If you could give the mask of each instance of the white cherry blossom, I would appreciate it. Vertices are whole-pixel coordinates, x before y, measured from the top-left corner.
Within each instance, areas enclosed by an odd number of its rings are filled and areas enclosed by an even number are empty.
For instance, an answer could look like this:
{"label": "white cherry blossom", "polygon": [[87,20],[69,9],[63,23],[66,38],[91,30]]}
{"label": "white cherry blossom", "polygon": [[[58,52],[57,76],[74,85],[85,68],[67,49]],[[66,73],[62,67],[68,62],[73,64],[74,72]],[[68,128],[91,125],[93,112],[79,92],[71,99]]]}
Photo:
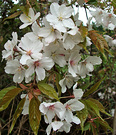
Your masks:
{"label": "white cherry blossom", "polygon": [[43,54],[39,52],[41,51],[43,47],[43,43],[41,41],[33,42],[27,37],[25,36],[26,37],[22,37],[21,41],[18,47],[18,49],[22,54],[20,61],[21,64],[25,65],[27,60],[29,59],[33,59],[31,58],[36,59],[41,59],[42,55]]}
{"label": "white cherry blossom", "polygon": [[30,25],[35,22],[38,17],[40,16],[40,12],[39,12],[35,15],[34,16],[34,12],[32,8],[29,8],[29,10],[28,15],[24,14],[21,14],[20,18],[19,16],[20,20],[25,24],[23,24],[18,28],[22,29],[28,26],[29,25]]}
{"label": "white cherry blossom", "polygon": [[13,37],[11,41],[9,40],[6,42],[4,46],[5,50],[2,51],[3,60],[4,58],[7,59],[8,59],[10,56],[12,61],[13,58],[14,50],[13,50],[15,46],[16,46],[18,41],[17,37],[17,33],[16,32],[12,32],[12,37]]}
{"label": "white cherry blossom", "polygon": [[14,82],[17,83],[21,83],[23,80],[25,76],[25,70],[23,66],[21,65],[17,59],[13,59],[15,60],[9,61],[6,63],[5,72],[9,74],[14,74],[13,79]]}
{"label": "white cherry blossom", "polygon": [[79,77],[78,76],[74,77],[72,75],[68,74],[63,78],[63,79],[59,81],[59,85],[60,83],[62,93],[65,93],[67,88],[66,89],[66,85],[69,89],[73,86],[74,82],[78,81],[79,79]]}
{"label": "white cherry blossom", "polygon": [[59,42],[55,42],[54,44],[54,42],[52,43],[48,46],[44,47],[44,53],[45,51],[44,56],[45,56],[49,57],[53,59],[54,63],[58,64],[60,67],[64,67],[66,64],[65,54],[66,52],[62,46],[61,46]]}
{"label": "white cherry blossom", "polygon": [[65,119],[67,123],[69,123],[73,122],[77,124],[80,124],[80,119],[77,117],[73,115],[74,110],[75,111],[79,111],[83,109],[84,108],[84,104],[79,101],[75,98],[76,99],[71,99],[64,104],[66,111],[65,109],[64,118]]}
{"label": "white cherry blossom", "polygon": [[72,125],[71,124],[66,122],[67,121],[63,121],[62,120],[63,124],[60,128],[60,129],[57,130],[60,132],[61,132],[65,131],[66,133],[70,132],[70,129]]}
{"label": "white cherry blossom", "polygon": [[52,59],[48,57],[44,57],[40,60],[34,59],[36,60],[31,59],[27,60],[27,63],[26,64],[28,65],[28,69],[26,70],[25,75],[27,78],[31,76],[32,76],[33,73],[36,73],[37,78],[35,79],[38,81],[40,81],[44,79],[46,75],[45,74],[45,70],[49,70],[53,67],[54,63]]}
{"label": "white cherry blossom", "polygon": [[77,73],[83,78],[87,77],[85,76],[87,75],[85,74],[90,75],[89,72],[92,72],[94,69],[94,65],[98,65],[102,63],[102,61],[100,57],[94,56],[88,56],[85,60],[79,63],[77,67]]}
{"label": "white cherry blossom", "polygon": [[41,37],[44,37],[45,38],[45,42],[50,43],[56,40],[57,39],[61,39],[62,38],[61,33],[57,30],[54,29],[46,20],[46,18],[44,18],[43,21],[45,25],[45,27],[41,28],[40,29],[39,34],[37,34]]}
{"label": "white cherry blossom", "polygon": [[79,31],[76,32],[76,35],[74,32],[75,35],[71,35],[74,33],[72,31],[74,30],[72,30],[68,32],[69,33],[64,34],[63,39],[63,45],[66,50],[71,49],[73,49],[75,45],[76,45],[83,41],[82,37]]}
{"label": "white cherry blossom", "polygon": [[62,6],[58,5],[58,3],[52,3],[50,7],[51,14],[48,14],[46,17],[47,21],[50,22],[50,26],[51,25],[56,29],[61,32],[66,32],[67,30],[67,28],[74,28],[75,24],[74,26],[74,23],[71,18],[69,18],[72,14],[73,10],[71,6],[67,7],[65,7],[67,6],[63,4],[61,5]]}
{"label": "white cherry blossom", "polygon": [[64,114],[65,109],[63,104],[59,102],[49,103],[43,102],[42,104],[41,102],[39,109],[45,116],[44,118],[47,120],[45,120],[47,123],[51,123],[53,118],[54,118],[56,114],[61,120]]}
{"label": "white cherry blossom", "polygon": [[112,40],[114,39],[108,35],[104,35],[105,38],[109,45],[109,46],[113,48],[114,47],[116,47],[116,39]]}

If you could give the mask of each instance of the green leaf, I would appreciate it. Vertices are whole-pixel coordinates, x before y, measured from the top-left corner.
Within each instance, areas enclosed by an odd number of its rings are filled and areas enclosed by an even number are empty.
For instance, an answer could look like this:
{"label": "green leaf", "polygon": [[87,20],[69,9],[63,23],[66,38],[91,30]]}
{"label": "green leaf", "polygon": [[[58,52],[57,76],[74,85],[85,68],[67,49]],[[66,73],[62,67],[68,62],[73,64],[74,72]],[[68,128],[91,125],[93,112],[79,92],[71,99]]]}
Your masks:
{"label": "green leaf", "polygon": [[0,101],[2,99],[7,92],[17,87],[15,86],[10,86],[12,87],[5,88],[0,91]]}
{"label": "green leaf", "polygon": [[56,88],[57,86],[59,96],[61,96],[61,85],[60,87],[59,82],[61,79],[61,75],[59,73],[55,73],[56,75]]}
{"label": "green leaf", "polygon": [[105,114],[111,117],[111,115],[106,112],[104,107],[103,106],[99,101],[92,98],[89,98],[88,100],[94,103],[98,106],[99,110],[100,111]]}
{"label": "green leaf", "polygon": [[8,19],[12,19],[20,15],[22,11],[18,11],[13,14],[9,16],[2,21],[4,21]]}
{"label": "green leaf", "polygon": [[114,131],[112,129],[107,122],[100,119],[95,120],[100,123],[99,124],[103,126],[105,131],[107,132],[107,128],[108,129],[112,132]]}
{"label": "green leaf", "polygon": [[88,116],[88,111],[86,105],[85,108],[80,111],[78,111],[76,112],[79,119],[80,119],[81,123],[80,126],[81,124],[82,133],[84,130],[84,124]]}
{"label": "green leaf", "polygon": [[0,103],[0,110],[2,110],[6,109],[14,97],[18,95],[18,94],[23,90],[19,88],[15,88],[11,90],[6,93],[2,99]]}
{"label": "green leaf", "polygon": [[100,108],[96,105],[97,104],[92,101],[88,99],[86,100],[85,101],[85,102],[87,106],[87,108],[89,108],[93,110],[97,116],[98,116],[102,119],[100,115],[99,109]]}
{"label": "green leaf", "polygon": [[86,39],[85,37],[84,42],[77,44],[80,46],[84,49],[85,49],[85,50],[89,55],[89,51],[87,50],[86,41],[87,43]]}
{"label": "green leaf", "polygon": [[84,84],[81,86],[79,87],[83,90],[84,90],[88,88],[89,86],[93,84],[93,81],[89,82],[86,82],[86,84]]}
{"label": "green leaf", "polygon": [[84,40],[88,34],[88,30],[85,26],[81,25],[83,24],[81,23],[79,30],[81,34],[81,35],[83,38]]}
{"label": "green leaf", "polygon": [[29,10],[29,5],[24,5],[26,6],[21,6],[20,8],[25,15],[28,16]]}
{"label": "green leaf", "polygon": [[97,90],[101,83],[106,77],[105,77],[100,80],[93,86],[85,93],[84,93],[83,97],[86,97],[91,94]]}
{"label": "green leaf", "polygon": [[85,125],[84,129],[82,130],[85,131],[89,130],[90,126],[90,123],[88,121]]}
{"label": "green leaf", "polygon": [[35,135],[37,135],[38,131],[41,118],[41,111],[40,113],[39,108],[40,102],[37,98],[33,97],[30,102],[29,107],[29,122],[32,129]]}
{"label": "green leaf", "polygon": [[0,107],[0,111],[2,111],[6,109],[10,103],[10,101],[6,103]]}
{"label": "green leaf", "polygon": [[52,98],[57,99],[55,100],[59,100],[58,96],[54,88],[49,85],[45,83],[38,83],[38,87],[41,92],[46,95],[51,97]]}
{"label": "green leaf", "polygon": [[20,115],[23,109],[23,108],[26,98],[23,98],[18,105],[13,117],[13,120],[11,125],[10,132],[10,134],[13,129],[17,119]]}

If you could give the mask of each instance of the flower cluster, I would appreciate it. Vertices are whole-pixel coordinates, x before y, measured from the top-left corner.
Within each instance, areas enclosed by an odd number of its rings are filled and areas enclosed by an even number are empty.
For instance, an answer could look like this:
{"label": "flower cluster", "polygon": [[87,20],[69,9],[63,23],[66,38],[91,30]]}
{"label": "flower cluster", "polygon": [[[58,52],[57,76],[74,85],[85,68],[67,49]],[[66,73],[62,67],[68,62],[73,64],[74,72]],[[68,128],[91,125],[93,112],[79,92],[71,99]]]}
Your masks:
{"label": "flower cluster", "polygon": [[96,11],[91,11],[92,16],[94,17],[97,23],[96,23],[99,27],[101,25],[106,29],[114,30],[115,26],[116,28],[116,22],[115,24],[116,20],[116,15],[112,13],[108,13],[108,12],[103,10],[99,8],[96,8]]}
{"label": "flower cluster", "polygon": [[[47,135],[49,135],[52,129],[60,132],[64,131],[67,133],[69,132],[72,125],[71,123],[80,124],[80,120],[78,116],[74,115],[76,111],[80,111],[84,108],[84,104],[79,101],[83,95],[82,89],[77,88],[77,82],[80,78],[84,78],[88,75],[91,76],[91,73],[94,69],[94,65],[98,65],[102,63],[101,57],[97,56],[90,56],[88,53],[86,58],[83,58],[83,53],[82,55],[83,49],[82,44],[85,44],[89,48],[92,43],[90,38],[88,36],[84,37],[83,36],[79,28],[81,24],[77,25],[78,18],[75,19],[76,15],[73,20],[72,18],[73,8],[64,4],[60,5],[56,3],[52,3],[50,7],[50,13],[42,18],[42,24],[39,26],[36,20],[40,15],[40,13],[34,14],[33,8],[29,8],[28,17],[25,13],[20,16],[20,20],[24,23],[20,27],[21,30],[29,25],[32,25],[32,32],[27,33],[19,40],[16,32],[12,32],[13,39],[7,41],[4,46],[5,50],[2,51],[3,59],[7,60],[6,66],[4,71],[9,74],[13,74],[13,81],[16,83],[20,83],[25,80],[26,83],[36,82],[36,84],[41,81],[50,76],[51,71],[55,70],[57,66],[60,70],[65,67],[65,72],[59,82],[58,82],[61,87],[61,93],[64,94],[65,92],[73,87],[73,90],[71,99],[62,102],[58,101],[56,103],[53,99],[41,98],[41,103],[39,107],[40,112],[44,115],[44,119],[47,124],[49,124],[46,130]],[[109,27],[110,24],[115,25],[114,22],[115,18],[108,14],[109,20],[103,25]],[[26,101],[24,106],[23,115],[28,114],[29,99],[26,96]],[[98,20],[100,19],[99,23],[101,24],[104,17],[102,12],[98,13],[102,15],[98,19],[97,16],[93,11],[93,16]],[[21,98],[25,96],[26,95],[22,95]],[[105,36],[107,39],[109,38]],[[112,41],[113,43],[116,41]]]}

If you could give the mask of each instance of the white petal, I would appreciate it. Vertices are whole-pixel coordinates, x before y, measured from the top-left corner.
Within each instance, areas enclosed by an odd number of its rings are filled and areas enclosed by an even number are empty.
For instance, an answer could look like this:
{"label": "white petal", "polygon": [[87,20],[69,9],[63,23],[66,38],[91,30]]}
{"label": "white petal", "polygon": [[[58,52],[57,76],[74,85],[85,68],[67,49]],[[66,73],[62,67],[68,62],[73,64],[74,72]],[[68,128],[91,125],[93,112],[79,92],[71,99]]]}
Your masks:
{"label": "white petal", "polygon": [[102,59],[100,57],[94,56],[89,56],[86,61],[92,63],[94,65],[98,65],[102,63]]}
{"label": "white petal", "polygon": [[34,12],[32,8],[29,8],[29,12],[28,15],[31,19],[34,18]]}
{"label": "white petal", "polygon": [[31,23],[26,23],[22,24],[19,28],[20,29],[22,29],[28,26],[29,25],[33,24]]}
{"label": "white petal", "polygon": [[71,123],[72,121],[73,115],[72,111],[68,110],[66,110],[65,115],[65,121],[66,119],[67,123]]}
{"label": "white petal", "polygon": [[79,111],[83,109],[84,108],[84,104],[79,101],[75,99],[74,99],[70,102],[72,102],[70,106],[73,112],[74,111]]}
{"label": "white petal", "polygon": [[45,68],[47,70],[49,70],[53,67],[54,63],[52,59],[48,57],[44,57],[41,61],[41,66]]}
{"label": "white petal", "polygon": [[65,78],[61,80],[60,79],[59,83],[62,88],[61,90],[63,94],[64,93],[66,92],[66,87],[64,82],[65,80]]}
{"label": "white petal", "polygon": [[54,28],[61,32],[65,32],[63,33],[67,32],[67,30],[61,21],[60,21],[56,23],[55,22]]}
{"label": "white petal", "polygon": [[32,42],[36,42],[34,41],[38,40],[38,36],[36,35],[32,32],[29,32],[24,35],[27,36]]}
{"label": "white petal", "polygon": [[40,12],[38,12],[34,17],[33,22],[37,20],[36,19],[40,16]]}
{"label": "white petal", "polygon": [[46,115],[47,115],[48,121],[50,123],[51,123],[53,118],[54,118],[55,115],[54,110],[51,110],[49,109]]}
{"label": "white petal", "polygon": [[16,83],[21,83],[23,81],[24,77],[24,72],[20,73],[16,73],[13,77],[13,81]]}
{"label": "white petal", "polygon": [[71,124],[66,122],[67,121],[63,121],[63,126],[57,131],[63,132],[64,130],[67,134],[69,132],[72,125]]}
{"label": "white petal", "polygon": [[45,77],[45,70],[43,68],[37,67],[36,66],[35,72],[36,70],[37,78],[39,81],[40,81],[44,79]]}
{"label": "white petal", "polygon": [[67,18],[69,19],[64,19],[62,22],[64,26],[70,28],[74,28],[75,27],[74,23],[71,18]]}
{"label": "white petal", "polygon": [[24,14],[21,14],[19,18],[20,18],[20,20],[24,23],[29,23],[28,17]]}
{"label": "white petal", "polygon": [[90,72],[92,72],[94,69],[93,65],[91,63],[87,63],[86,66],[87,70]]}
{"label": "white petal", "polygon": [[60,5],[59,7],[58,3],[52,3],[50,7],[50,10],[53,15],[57,17],[58,17],[59,13],[59,9]]}
{"label": "white petal", "polygon": [[49,124],[46,130],[47,135],[50,135],[52,127],[50,123],[50,126]]}
{"label": "white petal", "polygon": [[61,129],[60,128],[63,124],[63,122],[59,121],[55,121],[51,123],[51,127],[52,126],[54,131],[59,130],[57,129]]}
{"label": "white petal", "polygon": [[76,124],[80,124],[81,122],[79,118],[75,116],[74,115],[72,121]]}
{"label": "white petal", "polygon": [[48,28],[44,27],[45,28],[40,28],[38,35],[38,36],[43,37],[47,37],[51,32],[52,31]]}
{"label": "white petal", "polygon": [[39,109],[42,113],[46,114],[48,110],[48,109],[49,108],[45,107],[44,102],[40,104]]}
{"label": "white petal", "polygon": [[23,54],[20,60],[20,63],[23,65],[25,65],[27,60],[32,58],[28,55],[24,54],[24,56]]}
{"label": "white petal", "polygon": [[63,4],[59,7],[59,10],[61,14],[62,17],[65,18],[69,18],[72,14],[73,10],[74,11],[72,7],[71,6],[67,7]]}
{"label": "white petal", "polygon": [[58,23],[58,20],[56,16],[49,14],[46,16],[47,21],[51,23],[53,24],[51,25],[56,24]]}
{"label": "white petal", "polygon": [[47,43],[51,43],[51,42],[55,41],[56,37],[55,33],[53,32],[52,32],[48,35],[49,36],[45,38],[45,40]]}
{"label": "white petal", "polygon": [[27,78],[33,74],[34,72],[34,65],[30,65],[32,66],[28,66],[30,67],[26,70],[25,75]]}
{"label": "white petal", "polygon": [[83,93],[82,89],[75,89],[73,92],[74,95],[76,99],[81,99],[81,96],[82,98],[84,91]]}

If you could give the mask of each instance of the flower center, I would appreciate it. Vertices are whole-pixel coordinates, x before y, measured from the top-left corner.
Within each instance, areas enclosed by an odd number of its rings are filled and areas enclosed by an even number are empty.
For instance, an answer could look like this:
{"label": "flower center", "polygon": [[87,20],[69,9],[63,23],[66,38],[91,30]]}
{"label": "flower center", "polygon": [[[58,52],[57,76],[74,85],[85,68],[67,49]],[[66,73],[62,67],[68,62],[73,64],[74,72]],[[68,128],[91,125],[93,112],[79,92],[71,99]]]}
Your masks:
{"label": "flower center", "polygon": [[20,66],[21,67],[18,67],[17,71],[20,72],[24,69]]}
{"label": "flower center", "polygon": [[64,19],[61,17],[62,16],[58,17],[59,21],[62,21]]}
{"label": "flower center", "polygon": [[50,110],[54,110],[55,106],[54,108],[54,105],[50,105],[49,108]]}
{"label": "flower center", "polygon": [[99,14],[100,15],[104,12],[100,11]]}
{"label": "flower center", "polygon": [[72,59],[70,62],[71,67],[72,66],[76,65],[75,64],[75,63]]}
{"label": "flower center", "polygon": [[65,108],[68,110],[68,109],[71,110],[71,108],[69,104],[67,104]]}
{"label": "flower center", "polygon": [[112,14],[109,14],[109,18],[113,17],[112,16]]}
{"label": "flower center", "polygon": [[54,32],[54,28],[52,26],[51,31],[52,32]]}
{"label": "flower center", "polygon": [[39,61],[35,61],[34,64],[36,67],[40,66],[40,65]]}
{"label": "flower center", "polygon": [[30,49],[26,54],[30,56],[32,53]]}

